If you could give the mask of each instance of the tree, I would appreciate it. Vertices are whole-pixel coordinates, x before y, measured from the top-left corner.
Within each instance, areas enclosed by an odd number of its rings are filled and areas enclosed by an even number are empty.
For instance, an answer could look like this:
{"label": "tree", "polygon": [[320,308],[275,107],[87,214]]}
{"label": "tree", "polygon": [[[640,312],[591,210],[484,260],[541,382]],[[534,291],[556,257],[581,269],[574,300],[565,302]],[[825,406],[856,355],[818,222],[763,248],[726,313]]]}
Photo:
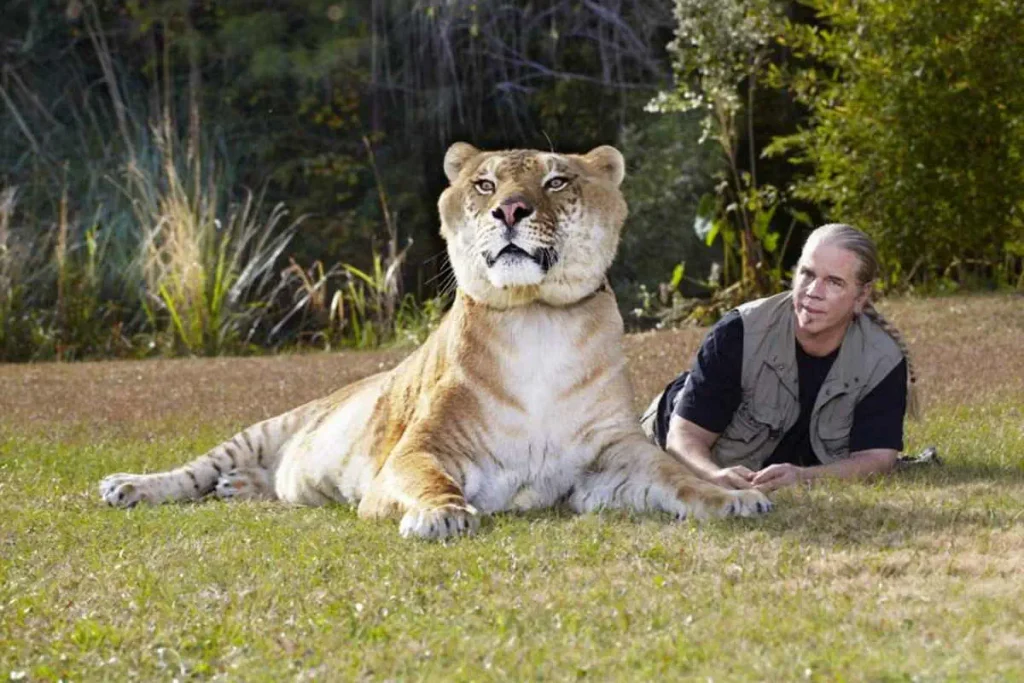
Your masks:
{"label": "tree", "polygon": [[812,113],[808,127],[774,142],[770,151],[810,165],[814,172],[795,184],[795,195],[825,206],[832,219],[854,224],[875,237],[892,280],[950,274],[962,280],[970,272],[1007,281],[1014,277],[1024,245],[1024,76],[1024,4],[1005,0],[970,0],[954,4],[933,0],[808,0],[825,27],[788,23],[785,38],[802,65],[790,73],[774,72],[775,83],[787,83]]}
{"label": "tree", "polygon": [[[774,53],[782,6],[777,0],[675,0],[676,36],[668,47],[674,65],[675,89],[660,94],[648,107],[653,111],[666,112],[700,111],[703,116],[703,138],[717,143],[726,164],[715,195],[706,195],[699,208],[695,228],[711,245],[720,236],[724,251],[723,284],[729,285],[726,307],[734,301],[774,292],[781,282],[780,258],[769,260],[768,255],[785,251],[771,225],[781,198],[773,185],[759,183],[754,155],[755,96],[760,78],[764,75]],[[743,137],[750,155],[746,163],[738,157]]]}

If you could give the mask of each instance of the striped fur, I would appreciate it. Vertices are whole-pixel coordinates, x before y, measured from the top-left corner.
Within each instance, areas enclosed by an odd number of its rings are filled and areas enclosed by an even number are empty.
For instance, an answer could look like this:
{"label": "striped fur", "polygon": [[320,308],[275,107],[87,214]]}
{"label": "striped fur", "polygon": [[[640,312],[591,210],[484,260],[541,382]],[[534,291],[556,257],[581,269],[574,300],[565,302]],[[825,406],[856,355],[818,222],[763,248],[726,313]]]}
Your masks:
{"label": "striped fur", "polygon": [[[757,491],[728,491],[695,479],[682,464],[645,440],[632,409],[632,395],[621,345],[622,323],[613,294],[603,283],[627,212],[618,188],[624,162],[618,152],[605,146],[583,156],[526,151],[487,153],[460,143],[450,149],[445,165],[451,184],[439,202],[443,233],[459,286],[453,308],[430,338],[395,369],[354,383],[329,396],[247,429],[182,468],[154,475],[115,474],[101,482],[102,498],[117,506],[195,499],[212,492],[223,498],[271,498],[308,506],[336,502],[357,505],[361,517],[398,517],[402,536],[440,538],[475,531],[480,514],[565,504],[580,512],[609,507],[665,511],[677,517],[729,514],[750,515],[769,510],[771,504]],[[513,226],[495,210],[510,198],[533,212]],[[520,250],[508,257],[499,253],[511,242]]]}

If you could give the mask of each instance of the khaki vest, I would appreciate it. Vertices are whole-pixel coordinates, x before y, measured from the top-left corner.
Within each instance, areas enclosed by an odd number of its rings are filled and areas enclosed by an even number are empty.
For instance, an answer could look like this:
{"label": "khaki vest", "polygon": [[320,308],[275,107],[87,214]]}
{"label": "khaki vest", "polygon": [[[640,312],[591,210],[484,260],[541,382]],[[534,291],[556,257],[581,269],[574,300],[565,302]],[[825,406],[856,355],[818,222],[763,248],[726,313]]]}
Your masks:
{"label": "khaki vest", "polygon": [[[791,293],[785,293],[747,303],[739,307],[744,327],[741,385],[742,401],[733,418],[712,448],[712,456],[720,467],[743,465],[754,470],[759,469],[772,453],[786,432],[796,423],[800,411],[796,357],[795,318]],[[885,378],[904,359],[899,346],[883,329],[864,315],[857,315],[848,328],[837,357],[819,391],[809,422],[811,447],[821,462],[827,464],[848,457],[850,433],[855,405]]]}

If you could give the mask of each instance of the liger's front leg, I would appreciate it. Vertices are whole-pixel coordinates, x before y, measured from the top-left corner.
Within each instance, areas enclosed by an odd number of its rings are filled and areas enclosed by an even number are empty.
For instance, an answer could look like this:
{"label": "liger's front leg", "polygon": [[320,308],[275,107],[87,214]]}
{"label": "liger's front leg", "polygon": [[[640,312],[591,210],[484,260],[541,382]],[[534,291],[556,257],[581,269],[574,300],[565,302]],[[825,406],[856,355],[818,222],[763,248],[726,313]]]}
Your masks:
{"label": "liger's front leg", "polygon": [[702,518],[710,514],[721,516],[752,516],[770,511],[773,505],[764,494],[754,489],[730,490],[701,480],[675,458],[650,443],[638,432],[609,441],[574,490],[569,502],[576,511],[586,512],[606,507],[631,509],[640,511],[655,510],[665,511],[681,519],[688,517]]}
{"label": "liger's front leg", "polygon": [[388,458],[359,505],[359,516],[372,518],[401,515],[400,532],[403,537],[417,537],[429,539],[443,539],[448,537],[474,533],[480,524],[477,510],[466,501],[461,485],[445,469],[437,456],[422,450],[403,450],[400,445]]}

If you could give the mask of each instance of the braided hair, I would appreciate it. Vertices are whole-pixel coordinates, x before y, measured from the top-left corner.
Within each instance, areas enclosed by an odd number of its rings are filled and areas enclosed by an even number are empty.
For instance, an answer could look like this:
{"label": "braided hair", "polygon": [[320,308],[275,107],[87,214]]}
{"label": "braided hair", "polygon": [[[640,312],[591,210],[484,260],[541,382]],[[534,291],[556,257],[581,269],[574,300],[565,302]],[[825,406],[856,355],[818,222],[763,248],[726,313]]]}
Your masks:
{"label": "braided hair", "polygon": [[[850,252],[857,257],[859,265],[856,275],[859,286],[868,286],[878,277],[879,263],[876,247],[870,237],[858,229],[846,224],[834,223],[821,226],[811,233],[804,246],[805,252],[819,244],[831,244]],[[907,343],[897,328],[877,310],[871,302],[870,296],[861,312],[880,327],[896,342],[906,361],[908,373],[907,398],[909,415],[916,420],[920,415],[919,398],[916,385],[917,376]]]}

